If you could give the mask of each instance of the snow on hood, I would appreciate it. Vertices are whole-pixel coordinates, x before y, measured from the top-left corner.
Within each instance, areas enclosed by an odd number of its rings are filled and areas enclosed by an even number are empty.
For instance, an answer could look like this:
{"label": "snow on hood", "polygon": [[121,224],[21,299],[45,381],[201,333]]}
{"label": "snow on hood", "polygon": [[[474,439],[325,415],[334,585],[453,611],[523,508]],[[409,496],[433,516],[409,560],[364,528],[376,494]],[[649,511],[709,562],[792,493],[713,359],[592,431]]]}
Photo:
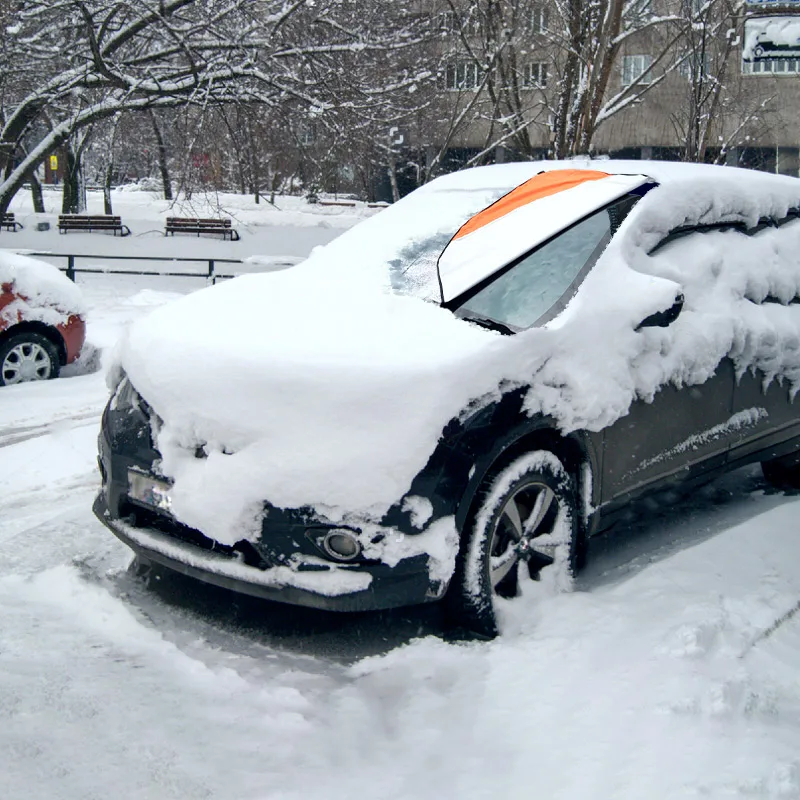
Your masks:
{"label": "snow on hood", "polygon": [[[178,515],[224,541],[231,537],[230,525],[242,524],[228,514],[236,497],[246,506],[267,498],[276,506],[293,507],[309,504],[361,509],[379,506],[378,514],[401,496],[441,433],[442,421],[458,414],[465,381],[473,360],[496,345],[499,336],[460,321],[437,305],[394,294],[347,292],[334,280],[303,264],[291,271],[245,276],[183,298],[134,325],[121,353],[122,366],[135,386],[164,422],[158,440],[165,474],[177,477],[172,506]],[[196,444],[206,444],[210,457],[200,460],[192,456]]]}
{"label": "snow on hood", "polygon": [[0,285],[10,285],[13,292],[22,299],[10,305],[6,309],[22,310],[16,307],[24,304],[27,318],[40,318],[34,312],[48,313],[50,318],[42,320],[54,324],[64,322],[71,314],[85,314],[86,306],[80,289],[54,266],[38,260],[6,250],[0,250]]}
{"label": "snow on hood", "polygon": [[[766,375],[800,383],[800,305],[757,304],[769,294],[788,302],[800,293],[800,221],[749,236],[732,231],[694,235],[648,253],[675,226],[720,221],[755,223],[763,216],[781,217],[800,204],[800,181],[733,169],[624,162],[601,162],[603,171],[647,174],[662,182],[638,203],[564,312],[547,325],[507,337],[467,324],[436,304],[419,299],[427,293],[425,269],[406,282],[420,251],[400,271],[397,257],[410,242],[433,242],[443,230],[452,236],[467,208],[488,203],[539,170],[540,164],[502,165],[444,177],[353,229],[290,271],[243,277],[186,297],[135,324],[120,351],[121,367],[163,421],[156,434],[164,474],[174,479],[173,510],[179,518],[227,544],[258,533],[262,500],[284,507],[313,506],[335,520],[351,514],[375,521],[407,492],[414,477],[425,466],[447,421],[498,396],[500,386],[527,386],[527,412],[552,415],[562,431],[600,430],[625,415],[635,398],[651,399],[665,383],[692,384],[707,380],[725,356],[733,358],[739,371],[758,366]],[[686,298],[683,312],[670,327],[634,330],[646,316],[669,307],[681,292]],[[209,458],[194,458],[197,444],[205,444]]]}

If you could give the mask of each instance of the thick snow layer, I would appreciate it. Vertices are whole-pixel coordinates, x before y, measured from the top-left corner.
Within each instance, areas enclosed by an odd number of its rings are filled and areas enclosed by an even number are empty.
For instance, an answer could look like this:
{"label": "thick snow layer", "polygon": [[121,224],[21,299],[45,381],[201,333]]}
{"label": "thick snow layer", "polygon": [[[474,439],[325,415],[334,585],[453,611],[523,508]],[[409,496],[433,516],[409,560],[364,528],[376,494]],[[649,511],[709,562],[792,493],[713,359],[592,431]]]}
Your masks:
{"label": "thick snow layer", "polygon": [[0,286],[8,284],[19,298],[4,308],[3,316],[10,319],[24,318],[30,320],[37,320],[52,324],[65,323],[70,315],[84,313],[86,308],[80,289],[56,268],[46,262],[0,249]]}
{"label": "thick snow layer", "polygon": [[[343,294],[336,278],[303,265],[284,272],[246,277],[188,296],[133,327],[121,353],[121,363],[135,386],[163,421],[158,436],[163,472],[174,479],[173,512],[219,541],[232,543],[259,529],[258,512],[264,498],[283,508],[311,503],[331,508],[329,512],[383,510],[401,496],[441,432],[442,420],[458,414],[470,365],[478,353],[495,346],[499,336],[461,322],[440,307],[405,296],[363,291],[351,285],[352,294]],[[207,445],[208,459],[193,458],[197,443]],[[454,401],[451,385],[463,385]]]}
{"label": "thick snow layer", "polygon": [[[420,224],[427,241],[442,242],[430,232],[450,227],[468,209],[534,174],[543,164],[504,165],[465,172],[438,180],[349,232],[293,270],[244,278],[188,297],[135,326],[120,353],[121,365],[163,421],[158,433],[163,473],[175,480],[173,508],[179,518],[227,544],[256,533],[263,499],[281,507],[316,506],[334,520],[349,516],[375,520],[406,491],[431,454],[445,424],[466,409],[496,397],[501,384],[528,386],[527,412],[552,415],[564,432],[580,429],[600,430],[626,414],[634,399],[651,400],[663,384],[700,384],[711,376],[724,356],[732,357],[739,371],[760,368],[768,377],[800,383],[800,304],[759,303],[770,294],[787,303],[800,293],[800,223],[794,222],[750,236],[732,231],[697,234],[650,253],[671,229],[688,225],[735,221],[755,225],[762,216],[784,217],[790,207],[800,207],[800,180],[723,168],[602,161],[604,171],[650,173],[664,184],[650,191],[635,208],[565,311],[549,324],[509,338],[472,326],[393,283],[400,243],[413,243]],[[682,314],[669,328],[635,329],[647,316],[670,307],[681,292],[686,297]],[[211,452],[207,460],[192,457],[198,443]]]}

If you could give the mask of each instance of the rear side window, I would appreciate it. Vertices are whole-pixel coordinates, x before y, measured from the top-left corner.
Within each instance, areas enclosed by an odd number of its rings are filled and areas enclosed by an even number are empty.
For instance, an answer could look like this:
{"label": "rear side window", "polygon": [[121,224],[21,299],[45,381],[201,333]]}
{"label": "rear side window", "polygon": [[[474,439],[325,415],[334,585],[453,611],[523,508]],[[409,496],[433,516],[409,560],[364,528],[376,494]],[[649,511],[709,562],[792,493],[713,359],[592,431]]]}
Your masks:
{"label": "rear side window", "polygon": [[485,318],[519,330],[543,323],[560,312],[580,282],[610,241],[612,230],[612,221],[608,209],[604,209],[586,218],[519,260],[485,287],[480,289],[461,304],[456,313],[467,320],[471,317]]}

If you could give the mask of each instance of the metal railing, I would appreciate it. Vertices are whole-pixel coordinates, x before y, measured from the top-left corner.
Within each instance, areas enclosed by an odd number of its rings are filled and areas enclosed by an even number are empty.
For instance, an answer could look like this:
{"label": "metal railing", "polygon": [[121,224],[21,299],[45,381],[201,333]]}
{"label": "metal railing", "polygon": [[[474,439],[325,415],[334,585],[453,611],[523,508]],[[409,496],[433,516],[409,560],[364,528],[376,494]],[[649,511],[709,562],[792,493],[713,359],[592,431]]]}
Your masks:
{"label": "metal railing", "polygon": [[[47,252],[26,253],[34,257],[58,258],[67,259],[67,267],[59,267],[71,281],[76,282],[76,274],[104,274],[203,278],[213,285],[218,278],[226,279],[236,277],[236,274],[218,273],[215,268],[218,263],[231,264],[243,264],[243,260],[237,259],[213,258],[186,258],[143,256],[100,255],[84,254],[66,254]],[[206,264],[207,268],[206,272],[162,271],[158,270],[120,270],[92,267],[75,267],[75,259],[87,259],[184,263],[188,262]]]}

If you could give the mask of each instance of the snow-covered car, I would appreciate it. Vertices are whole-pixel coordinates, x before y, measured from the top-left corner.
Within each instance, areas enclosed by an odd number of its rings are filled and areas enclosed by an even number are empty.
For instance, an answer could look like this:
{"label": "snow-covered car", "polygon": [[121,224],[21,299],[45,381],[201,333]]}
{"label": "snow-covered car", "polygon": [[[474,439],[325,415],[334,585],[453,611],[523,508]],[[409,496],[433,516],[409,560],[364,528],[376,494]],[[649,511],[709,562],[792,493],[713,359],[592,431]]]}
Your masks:
{"label": "snow-covered car", "polygon": [[0,386],[59,377],[60,368],[75,361],[79,356],[85,340],[84,302],[80,290],[55,267],[44,262],[10,252],[0,251]]}
{"label": "snow-covered car", "polygon": [[444,176],[354,228],[290,271],[243,277],[183,298],[133,326],[120,351],[99,439],[102,488],[94,506],[97,516],[145,562],[154,562],[214,584],[277,600],[335,610],[375,609],[444,599],[463,625],[490,636],[497,632],[497,598],[517,595],[520,578],[548,573],[564,585],[585,557],[587,539],[612,525],[632,498],[671,484],[701,482],[732,468],[760,460],[773,481],[799,481],[800,416],[793,400],[800,381],[800,180],[731,168],[640,162],[502,164]]}

